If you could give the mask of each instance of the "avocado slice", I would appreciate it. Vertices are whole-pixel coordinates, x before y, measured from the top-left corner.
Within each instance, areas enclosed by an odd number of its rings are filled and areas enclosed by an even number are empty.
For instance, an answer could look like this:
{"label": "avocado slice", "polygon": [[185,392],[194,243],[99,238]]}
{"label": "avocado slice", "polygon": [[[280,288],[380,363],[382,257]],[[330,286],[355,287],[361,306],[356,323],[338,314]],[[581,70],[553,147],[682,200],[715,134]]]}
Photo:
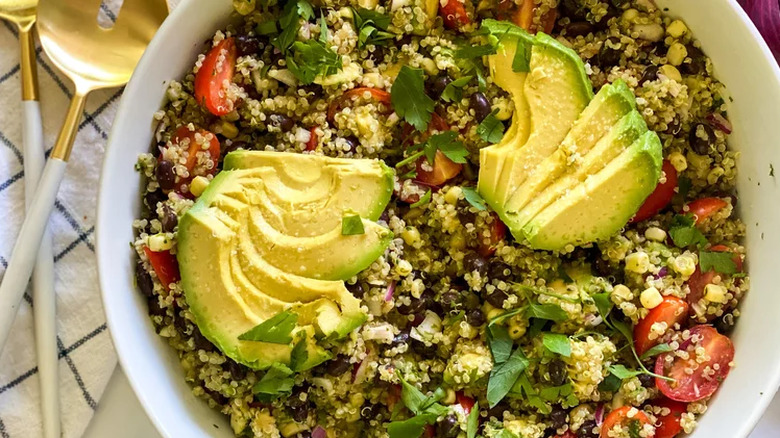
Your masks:
{"label": "avocado slice", "polygon": [[527,141],[522,146],[498,149],[499,153],[506,154],[503,161],[497,183],[493,188],[485,184],[479,187],[480,193],[502,219],[505,219],[504,208],[511,195],[527,180],[539,164],[553,153],[564,139],[574,123],[593,97],[591,85],[587,77],[582,61],[577,54],[546,34],[540,33],[536,35],[532,48],[528,72],[523,87],[523,92],[528,104],[532,129]]}
{"label": "avocado slice", "polygon": [[643,134],[648,130],[643,118],[636,110],[632,110],[613,126],[607,135],[598,140],[596,144],[591,147],[582,147],[584,156],[574,162],[571,169],[533,197],[520,211],[507,213],[508,224],[512,230],[520,230],[515,237],[520,240],[524,239],[522,230],[525,225],[545,208],[584,181],[587,177],[596,173],[602,169],[611,161],[629,147]]}
{"label": "avocado slice", "polygon": [[600,171],[586,179],[546,208],[529,222],[522,231],[533,248],[552,250],[560,250],[569,244],[578,245],[607,238],[619,231],[637,211],[646,198],[655,188],[661,173],[662,157],[662,148],[660,140],[655,132],[647,131],[627,149]]}
{"label": "avocado slice", "polygon": [[[569,132],[553,154],[542,161],[530,174],[527,180],[517,189],[504,206],[505,223],[517,235],[525,223],[517,220],[519,216],[528,216],[519,214],[523,208],[543,191],[548,186],[567,172],[572,171],[578,161],[578,157],[584,156],[631,111],[635,110],[635,99],[632,92],[621,79],[612,84],[605,85],[580,115]],[[624,147],[630,145],[636,137],[634,137]],[[640,125],[645,126],[643,120]]]}
{"label": "avocado slice", "polygon": [[[290,364],[292,345],[238,340],[239,336],[281,312],[291,310],[299,316],[293,335],[304,335],[309,359],[303,364],[291,364],[300,369],[316,365],[331,355],[316,343],[319,338],[342,338],[364,322],[366,317],[359,300],[346,289],[343,281],[330,281],[350,277],[369,265],[384,252],[392,237],[392,232],[365,218],[380,216],[392,190],[393,172],[377,160],[339,160],[313,155],[293,156],[286,163],[281,153],[252,152],[230,158],[230,169],[220,172],[179,222],[177,255],[182,279],[181,284],[197,324],[204,336],[232,359],[256,369],[264,369],[276,362]],[[342,217],[349,210],[361,215],[366,234],[347,237],[341,234]],[[379,196],[380,200],[363,198],[370,195]]]}

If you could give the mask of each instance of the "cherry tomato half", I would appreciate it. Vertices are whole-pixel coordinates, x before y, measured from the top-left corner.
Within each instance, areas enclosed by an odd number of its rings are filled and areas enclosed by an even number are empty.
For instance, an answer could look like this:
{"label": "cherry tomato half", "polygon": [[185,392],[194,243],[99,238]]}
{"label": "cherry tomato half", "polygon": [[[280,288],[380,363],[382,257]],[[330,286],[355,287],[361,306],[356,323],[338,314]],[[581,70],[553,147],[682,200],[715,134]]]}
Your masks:
{"label": "cherry tomato half", "polygon": [[345,104],[353,100],[363,96],[368,93],[372,99],[385,105],[389,110],[392,106],[390,93],[384,90],[372,87],[357,87],[346,92],[341,96],[333,101],[328,108],[327,116],[327,120],[332,123],[337,112],[344,108]]}
{"label": "cherry tomato half", "polygon": [[[416,163],[417,176],[415,178],[416,181],[430,186],[440,186],[460,173],[463,166],[452,161],[438,150],[435,155],[433,163],[427,163],[427,157],[420,157]],[[443,118],[434,112],[432,115],[428,130],[423,136],[426,140],[435,131],[445,131],[449,129],[449,126]]]}
{"label": "cherry tomato half", "polygon": [[666,415],[658,415],[657,417],[658,423],[656,427],[655,438],[674,438],[684,430],[680,423],[682,414],[687,413],[687,403],[684,403],[664,398],[657,401],[651,401],[651,405],[663,408],[668,408],[671,412]]}
{"label": "cherry tomato half", "polygon": [[170,284],[174,283],[180,280],[180,275],[178,263],[176,256],[169,251],[153,251],[147,246],[144,247],[144,252],[156,274],[160,281],[166,289],[170,289]]}
{"label": "cherry tomato half", "polygon": [[495,252],[499,243],[505,238],[507,230],[506,226],[500,219],[496,213],[491,213],[493,220],[490,226],[490,235],[486,242],[483,238],[480,242],[478,250],[479,254],[486,258],[492,256]]}
{"label": "cherry tomato half", "polygon": [[571,430],[567,431],[562,435],[557,435],[553,438],[576,438],[576,436]]}
{"label": "cherry tomato half", "polygon": [[446,0],[446,4],[440,6],[438,11],[443,20],[444,26],[451,30],[456,30],[470,23],[471,21],[467,13],[464,1],[467,0]]}
{"label": "cherry tomato half", "polygon": [[555,24],[558,14],[557,9],[553,8],[548,11],[540,17],[541,30],[537,26],[533,21],[537,7],[533,0],[524,0],[519,2],[519,4],[512,0],[501,0],[498,5],[497,10],[497,17],[501,20],[508,20],[529,32],[534,33],[540,30],[546,33],[551,33]]}
{"label": "cherry tomato half", "polygon": [[221,41],[208,52],[196,74],[194,84],[196,100],[213,114],[217,116],[222,116],[231,112],[234,107],[234,103],[226,94],[226,83],[231,82],[235,71],[237,52],[234,38],[230,37]]}
{"label": "cherry tomato half", "polygon": [[[718,333],[716,329],[708,325],[698,325],[690,329],[691,335],[700,338],[696,346],[704,349],[705,362],[697,363],[697,354],[691,353],[691,358],[685,359],[674,356],[674,352],[664,353],[657,358],[654,373],[675,379],[674,381],[670,381],[656,377],[656,385],[663,394],[670,399],[682,402],[692,402],[701,400],[712,395],[717,389],[730,372],[730,365],[734,356],[734,348],[730,338]],[[667,357],[673,357],[671,365],[667,365]]]}
{"label": "cherry tomato half", "polygon": [[727,202],[719,198],[710,197],[706,198],[702,198],[694,201],[688,204],[688,210],[695,215],[695,222],[697,225],[715,213],[728,205]]}
{"label": "cherry tomato half", "polygon": [[[614,427],[618,425],[626,427],[630,427],[632,422],[638,422],[640,427],[651,423],[649,419],[645,413],[629,406],[624,406],[610,412],[605,419],[600,432],[601,438],[609,438],[608,432]],[[629,416],[632,410],[636,410],[635,414],[630,417]]]}
{"label": "cherry tomato half", "polygon": [[309,130],[310,134],[310,138],[305,149],[307,151],[311,151],[315,150],[318,144],[318,136],[316,132],[316,127],[313,127]]}
{"label": "cherry tomato half", "polygon": [[631,223],[641,222],[654,216],[671,202],[678,184],[678,175],[676,170],[668,160],[664,159],[662,169],[666,177],[666,181],[658,184],[652,194],[648,197],[632,219]]}
{"label": "cherry tomato half", "polygon": [[[686,301],[692,306],[700,301],[704,294],[705,289],[708,284],[711,284],[716,274],[715,270],[711,270],[707,272],[702,272],[700,266],[697,265],[696,269],[687,282],[689,287],[689,293],[686,297]],[[743,260],[737,253],[732,258],[739,273],[743,270]],[[713,252],[731,252],[730,248],[724,245],[715,245],[708,249]],[[710,320],[716,316],[714,315],[707,315]]]}
{"label": "cherry tomato half", "polygon": [[683,323],[688,315],[688,310],[689,306],[687,302],[679,298],[672,296],[665,296],[661,304],[650,310],[646,316],[638,322],[634,329],[634,341],[637,354],[641,356],[648,350],[659,343],[661,338],[650,339],[650,335],[652,327],[655,323],[666,323],[668,330],[672,328],[675,323]]}
{"label": "cherry tomato half", "polygon": [[[178,127],[170,142],[176,147],[186,148],[188,152],[187,159],[185,166],[188,172],[189,176],[185,178],[176,177],[176,191],[183,196],[191,198],[193,197],[189,191],[184,188],[197,176],[215,175],[216,171],[221,149],[219,141],[215,135],[207,130],[199,129],[192,131],[185,125]],[[208,141],[208,147],[206,150],[211,165],[198,166],[199,162],[203,159],[202,151],[204,150],[202,146],[202,141]]]}
{"label": "cherry tomato half", "polygon": [[465,395],[461,390],[456,393],[456,399],[457,403],[462,407],[466,415],[470,413],[472,409],[475,404],[475,400],[472,398]]}

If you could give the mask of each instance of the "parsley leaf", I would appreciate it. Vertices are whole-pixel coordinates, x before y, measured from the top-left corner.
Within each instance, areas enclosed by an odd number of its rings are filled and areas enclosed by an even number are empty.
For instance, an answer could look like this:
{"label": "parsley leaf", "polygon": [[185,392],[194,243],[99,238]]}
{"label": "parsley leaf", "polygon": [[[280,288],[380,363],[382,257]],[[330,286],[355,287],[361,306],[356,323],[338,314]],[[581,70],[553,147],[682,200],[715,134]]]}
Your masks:
{"label": "parsley leaf", "polygon": [[461,100],[463,93],[462,89],[474,78],[470,74],[469,76],[465,76],[455,80],[446,85],[445,89],[442,93],[441,98],[446,102],[456,102]]}
{"label": "parsley leaf", "polygon": [[551,333],[544,333],[542,337],[542,341],[545,348],[552,352],[565,357],[570,357],[571,353],[571,347],[568,336],[563,334]]}
{"label": "parsley leaf", "polygon": [[305,42],[297,41],[293,43],[286,57],[287,66],[292,73],[305,85],[312,84],[317,76],[328,76],[338,72],[342,66],[342,60],[340,55],[325,46],[322,41],[314,40],[309,40]]}
{"label": "parsley leaf", "polygon": [[295,327],[298,319],[298,315],[288,310],[281,312],[239,336],[239,340],[250,341],[264,342],[280,344],[288,344],[292,341],[291,332]]}
{"label": "parsley leaf", "polygon": [[495,365],[490,374],[488,382],[487,393],[487,399],[491,408],[497,405],[507,394],[511,389],[521,374],[529,365],[529,361],[519,346],[504,363]]}
{"label": "parsley leaf", "polygon": [[397,373],[402,385],[402,391],[401,398],[405,406],[416,415],[433,414],[437,416],[442,415],[447,412],[447,408],[438,403],[447,393],[441,388],[437,388],[432,395],[428,396],[425,395],[413,385],[409,383]]}
{"label": "parsley leaf", "polygon": [[530,61],[532,49],[523,39],[518,39],[517,47],[512,63],[512,68],[513,72],[530,72]]}
{"label": "parsley leaf", "polygon": [[410,205],[410,208],[415,208],[423,206],[429,203],[432,197],[432,190],[428,189],[424,195],[416,202]]}
{"label": "parsley leaf", "polygon": [[423,131],[427,130],[435,104],[433,100],[425,94],[423,75],[423,71],[420,69],[411,68],[405,65],[400,70],[397,77],[391,88],[391,100],[393,107],[398,115],[413,126],[419,131]]}
{"label": "parsley leaf", "polygon": [[486,202],[477,191],[474,187],[460,187],[463,193],[465,198],[470,205],[474,206],[477,210],[482,211],[486,210]]}
{"label": "parsley leaf", "polygon": [[561,322],[568,319],[567,313],[556,304],[539,304],[531,303],[526,311],[527,316],[530,317],[549,320],[556,322]]}
{"label": "parsley leaf", "polygon": [[403,421],[394,421],[389,424],[387,429],[389,438],[419,438],[422,434],[426,425],[433,424],[437,418],[437,414],[425,414],[423,415],[419,415]]}
{"label": "parsley leaf", "polygon": [[294,384],[293,371],[285,365],[278,363],[274,363],[266,372],[260,381],[255,384],[252,389],[254,394],[263,394],[269,396],[276,396],[290,393]]}
{"label": "parsley leaf", "polygon": [[613,374],[608,374],[602,381],[598,386],[599,391],[606,392],[615,392],[621,387],[622,380]]}
{"label": "parsley leaf", "polygon": [[395,35],[387,31],[390,21],[390,17],[375,11],[364,8],[353,8],[352,10],[356,29],[358,30],[358,44],[361,48],[368,44],[380,45],[391,39],[395,38]]}
{"label": "parsley leaf", "polygon": [[717,273],[726,274],[733,274],[737,272],[737,266],[733,259],[734,255],[730,252],[723,252],[701,251],[699,254],[699,261],[702,272],[708,272],[714,269]]}
{"label": "parsley leaf", "polygon": [[644,373],[641,371],[631,370],[620,364],[615,364],[617,365],[612,365],[608,367],[610,374],[614,375],[618,378],[622,380],[633,377]]}
{"label": "parsley leaf", "polygon": [[509,358],[512,352],[513,342],[508,333],[508,331],[505,327],[497,325],[492,325],[488,327],[488,342],[493,358],[495,364],[500,364],[506,362]]}
{"label": "parsley leaf", "polygon": [[273,41],[273,45],[283,52],[286,52],[292,46],[296,39],[300,28],[300,19],[309,20],[314,17],[314,12],[310,3],[306,0],[288,0],[284,7],[282,14],[279,20],[280,27],[282,31]]}
{"label": "parsley leaf", "polygon": [[647,350],[641,357],[642,360],[659,355],[666,352],[673,351],[670,345],[666,343],[661,343]]}
{"label": "parsley leaf", "polygon": [[684,248],[694,244],[699,245],[703,245],[707,243],[705,236],[695,227],[695,222],[693,216],[689,214],[690,215],[676,215],[673,219],[669,230],[669,234],[676,246],[680,248]]}
{"label": "parsley leaf", "polygon": [[365,234],[365,230],[363,225],[362,218],[356,214],[352,214],[343,216],[342,221],[342,235],[360,235]]}
{"label": "parsley leaf", "polygon": [[467,418],[467,438],[475,438],[477,434],[479,423],[479,402],[476,402],[472,408]]}
{"label": "parsley leaf", "polygon": [[497,111],[493,111],[484,118],[477,128],[477,134],[484,140],[489,143],[498,143],[503,137],[505,128],[503,124],[495,115]]}
{"label": "parsley leaf", "polygon": [[462,142],[456,140],[457,133],[448,130],[431,136],[428,141],[424,150],[429,163],[433,163],[435,156],[435,151],[438,150],[453,162],[461,164],[466,163],[466,159],[468,152]]}

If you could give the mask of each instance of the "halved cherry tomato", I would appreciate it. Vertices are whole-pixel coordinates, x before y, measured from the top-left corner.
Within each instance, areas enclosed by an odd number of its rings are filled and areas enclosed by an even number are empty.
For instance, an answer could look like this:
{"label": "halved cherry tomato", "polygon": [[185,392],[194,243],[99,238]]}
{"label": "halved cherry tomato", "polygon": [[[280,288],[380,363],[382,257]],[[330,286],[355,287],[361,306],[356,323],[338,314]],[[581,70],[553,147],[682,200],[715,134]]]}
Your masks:
{"label": "halved cherry tomato", "polygon": [[667,206],[674,196],[678,183],[678,175],[676,170],[668,160],[664,160],[662,168],[667,180],[663,183],[659,183],[651,195],[645,201],[633,218],[631,219],[631,223],[641,222],[654,216],[661,210]]}
{"label": "halved cherry tomato", "polygon": [[618,425],[629,427],[632,422],[638,422],[640,427],[651,423],[649,419],[645,413],[639,410],[631,417],[629,417],[629,413],[633,408],[629,406],[624,406],[610,412],[605,419],[601,429],[601,433],[600,434],[601,438],[605,438],[609,437],[608,432],[614,427]]}
{"label": "halved cherry tomato", "polygon": [[332,123],[337,112],[344,108],[344,105],[355,98],[361,97],[368,92],[371,98],[385,105],[390,110],[392,106],[390,93],[384,90],[372,87],[357,87],[346,92],[341,96],[333,101],[328,108],[327,116],[327,120]]}
{"label": "halved cherry tomato", "polygon": [[[539,30],[533,20],[537,6],[533,0],[523,0],[519,4],[512,0],[501,0],[498,5],[497,12],[497,17],[501,20],[508,20],[530,32],[535,33]],[[554,7],[540,17],[541,30],[546,33],[551,33],[555,24],[558,13]]]}
{"label": "halved cherry tomato", "polygon": [[[704,354],[700,357],[706,357],[707,361],[703,363],[697,363],[697,355],[692,353],[690,358],[684,359],[674,356],[672,352],[662,354],[657,358],[654,370],[656,374],[676,379],[671,381],[656,377],[656,385],[663,394],[670,399],[682,402],[692,402],[701,400],[712,395],[717,389],[730,372],[730,365],[734,356],[734,348],[730,338],[718,333],[716,329],[708,325],[698,325],[690,329],[690,333],[700,338],[696,346],[704,348]],[[666,361],[667,357],[674,357],[669,367]]]}
{"label": "halved cherry tomato", "polygon": [[637,354],[641,356],[648,350],[660,342],[660,337],[653,339],[649,338],[652,327],[655,323],[666,323],[668,329],[672,329],[675,323],[683,323],[688,315],[688,303],[682,299],[672,296],[665,296],[661,304],[650,310],[646,316],[638,322],[634,329],[634,341]]}
{"label": "halved cherry tomato", "polygon": [[432,425],[425,425],[424,433],[424,437],[429,438],[434,438],[436,434],[436,430],[434,426]]}
{"label": "halved cherry tomato", "polygon": [[[688,280],[689,293],[686,297],[686,301],[692,306],[699,302],[699,301],[704,295],[704,291],[707,285],[711,284],[716,274],[715,270],[711,270],[707,272],[702,272],[700,266],[697,266],[694,272]],[[732,258],[739,273],[743,270],[743,260],[737,253]],[[708,249],[713,252],[731,252],[730,248],[724,245],[715,245]],[[716,316],[714,315],[707,315],[710,320]]]}
{"label": "halved cherry tomato", "polygon": [[695,215],[695,222],[697,225],[716,212],[727,206],[727,202],[719,198],[709,197],[707,198],[702,198],[694,201],[688,204],[688,210]]}
{"label": "halved cherry tomato", "polygon": [[[189,174],[188,178],[182,178],[176,177],[176,191],[183,196],[193,198],[189,191],[184,189],[196,176],[201,176],[214,175],[217,171],[217,165],[220,155],[220,144],[215,134],[203,129],[199,129],[192,131],[185,125],[178,128],[171,140],[175,147],[186,147],[188,151],[187,159],[185,166]],[[211,166],[206,168],[201,168],[197,166],[202,156],[200,153],[203,149],[202,145],[198,142],[198,137],[206,138],[210,137],[207,151],[211,162]]]}
{"label": "halved cherry tomato", "polygon": [[576,436],[571,430],[567,431],[562,435],[557,435],[553,438],[576,438]]}
{"label": "halved cherry tomato", "polygon": [[465,395],[461,390],[456,393],[456,398],[457,404],[459,404],[467,415],[471,412],[472,409],[475,404],[475,400],[472,398]]}
{"label": "halved cherry tomato", "polygon": [[667,408],[671,411],[669,414],[661,416],[662,415],[657,416],[658,424],[657,424],[654,438],[674,438],[683,431],[683,427],[680,425],[681,415],[687,412],[687,403],[684,403],[664,398],[660,400],[650,402],[651,405],[663,408]]}
{"label": "halved cherry tomato", "polygon": [[470,23],[470,19],[468,16],[464,2],[466,0],[445,0],[446,4],[441,5],[439,9],[439,15],[442,17],[445,27],[452,30],[456,30]]}
{"label": "halved cherry tomato", "polygon": [[458,175],[462,169],[462,165],[454,162],[448,158],[440,151],[436,151],[433,164],[428,163],[426,157],[422,157],[416,162],[417,175],[414,179],[427,185],[441,186],[442,184]]}
{"label": "halved cherry tomato", "polygon": [[318,144],[318,136],[316,132],[316,127],[312,127],[311,129],[310,127],[310,138],[308,142],[305,150],[307,151],[311,151],[315,150]]}
{"label": "halved cherry tomato", "polygon": [[144,252],[147,257],[157,276],[165,288],[169,289],[171,284],[180,280],[180,276],[178,262],[175,255],[174,255],[169,251],[153,251],[147,246],[144,247]]}
{"label": "halved cherry tomato", "polygon": [[479,254],[486,258],[492,256],[495,252],[499,243],[505,238],[507,229],[506,225],[501,221],[496,213],[491,213],[493,221],[490,225],[490,235],[487,243],[482,240],[480,242],[478,250]]}
{"label": "halved cherry tomato", "polygon": [[217,116],[224,116],[233,110],[235,102],[228,98],[226,91],[226,82],[231,82],[235,71],[237,52],[234,38],[230,37],[221,41],[208,52],[196,74],[194,84],[196,100],[213,114]]}

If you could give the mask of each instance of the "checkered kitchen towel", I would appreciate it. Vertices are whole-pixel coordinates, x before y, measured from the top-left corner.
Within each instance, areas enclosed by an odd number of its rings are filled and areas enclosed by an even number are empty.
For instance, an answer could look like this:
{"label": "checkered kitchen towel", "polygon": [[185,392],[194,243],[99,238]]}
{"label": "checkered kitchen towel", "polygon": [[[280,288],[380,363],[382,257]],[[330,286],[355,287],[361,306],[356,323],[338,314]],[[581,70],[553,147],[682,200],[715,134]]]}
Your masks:
{"label": "checkered kitchen towel", "polygon": [[[60,190],[50,224],[53,236],[58,317],[59,373],[63,434],[65,438],[80,437],[87,426],[117,362],[107,328],[99,293],[93,242],[98,180],[104,148],[122,90],[108,90],[93,93],[89,98],[63,185]],[[24,208],[24,183],[20,105],[20,72],[17,30],[9,23],[0,23],[0,213],[0,277],[4,271],[23,218]],[[41,436],[42,431],[32,314],[34,303],[28,290],[15,321],[7,344],[0,358],[0,438],[31,438]],[[54,143],[72,95],[72,84],[58,72],[38,46],[37,55],[45,144],[49,150]],[[100,8],[99,21],[115,20],[119,0],[109,0]]]}

